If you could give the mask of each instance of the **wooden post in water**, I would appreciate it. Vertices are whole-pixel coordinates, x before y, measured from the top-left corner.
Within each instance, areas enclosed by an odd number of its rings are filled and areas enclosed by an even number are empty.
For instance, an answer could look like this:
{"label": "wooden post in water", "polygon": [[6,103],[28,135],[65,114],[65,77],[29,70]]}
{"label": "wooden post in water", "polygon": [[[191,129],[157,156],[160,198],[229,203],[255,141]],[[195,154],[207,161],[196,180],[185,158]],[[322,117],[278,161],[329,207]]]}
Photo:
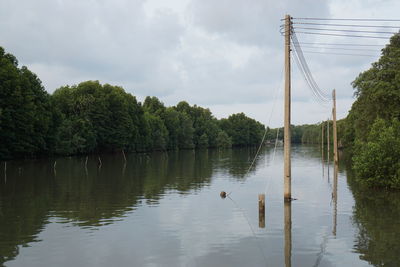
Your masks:
{"label": "wooden post in water", "polygon": [[102,162],[100,156],[98,156],[98,162],[99,160],[98,168],[100,169],[102,165]]}
{"label": "wooden post in water", "polygon": [[258,195],[259,213],[259,228],[265,228],[265,194],[260,194]]}
{"label": "wooden post in water", "polygon": [[5,160],[4,165],[4,178],[6,184],[7,181],[7,163]]}
{"label": "wooden post in water", "polygon": [[290,46],[291,24],[291,19],[290,15],[286,15],[285,18],[285,90],[284,113],[284,199],[291,199],[291,134],[290,130],[291,120],[291,77],[290,54]]}
{"label": "wooden post in water", "polygon": [[292,240],[291,231],[292,226],[291,213],[291,202],[285,200],[284,203],[284,226],[285,242],[284,247],[285,263],[285,267],[291,267],[291,260]]}
{"label": "wooden post in water", "polygon": [[122,153],[125,161],[126,163],[126,157],[124,151],[124,149],[122,149]]}
{"label": "wooden post in water", "polygon": [[333,120],[333,133],[334,151],[334,159],[335,167],[338,163],[338,150],[337,137],[337,133],[336,116],[336,92],[334,88],[332,93],[333,101],[333,108],[332,112]]}

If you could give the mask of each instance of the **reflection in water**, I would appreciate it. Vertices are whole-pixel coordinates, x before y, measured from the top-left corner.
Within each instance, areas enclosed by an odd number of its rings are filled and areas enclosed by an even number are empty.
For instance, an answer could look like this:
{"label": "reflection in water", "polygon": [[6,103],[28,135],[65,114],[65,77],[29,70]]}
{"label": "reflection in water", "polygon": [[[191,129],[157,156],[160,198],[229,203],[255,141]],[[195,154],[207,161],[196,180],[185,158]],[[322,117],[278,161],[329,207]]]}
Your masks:
{"label": "reflection in water", "polygon": [[[102,167],[98,168],[98,156],[58,158],[54,175],[54,159],[7,162],[7,182],[0,176],[0,266],[132,266],[292,266],[363,266],[368,263],[378,266],[398,266],[400,230],[398,219],[400,215],[400,198],[398,193],[385,193],[374,191],[362,191],[350,178],[346,187],[345,165],[340,165],[333,178],[332,188],[321,176],[320,162],[321,152],[319,147],[293,146],[293,194],[299,199],[292,203],[283,203],[282,150],[279,148],[273,165],[271,149],[266,148],[257,160],[249,175],[245,175],[256,149],[206,150],[143,154],[126,154],[126,163],[121,153],[101,155]],[[260,193],[264,193],[269,215],[264,217],[266,228],[250,228],[249,224],[257,226],[259,213],[254,202]],[[220,191],[239,187],[231,196],[245,212],[246,218],[229,200],[219,198]],[[292,225],[292,212],[296,223]]]}
{"label": "reflection in water", "polygon": [[359,229],[354,248],[360,254],[360,258],[375,266],[399,266],[400,258],[400,248],[399,244],[400,236],[400,225],[399,221],[400,215],[400,192],[391,192],[379,190],[374,190],[362,189],[355,182],[351,173],[348,173],[349,177],[348,181],[355,199],[355,204],[353,212],[353,221]]}
{"label": "reflection in water", "polygon": [[334,164],[334,168],[333,187],[332,195],[333,205],[333,228],[332,233],[335,237],[336,236],[337,226],[337,204],[338,180],[338,168],[337,164]]}
{"label": "reflection in water", "polygon": [[102,155],[100,161],[98,156],[60,158],[55,161],[50,159],[46,160],[16,161],[10,163],[0,185],[0,266],[18,255],[19,251],[19,244],[25,246],[30,243],[38,241],[37,237],[51,218],[57,218],[60,223],[69,223],[81,227],[89,227],[94,230],[101,226],[108,225],[119,220],[142,204],[143,201],[150,206],[155,206],[169,192],[175,191],[181,194],[187,194],[191,191],[196,191],[210,184],[213,170],[217,169],[227,170],[235,179],[243,179],[248,163],[254,154],[253,149],[244,148],[236,150],[219,150],[177,151],[166,153],[134,154],[126,155],[126,162],[121,154],[110,154]]}
{"label": "reflection in water", "polygon": [[285,237],[284,238],[285,242],[284,247],[285,263],[285,267],[291,267],[292,249],[292,209],[291,205],[292,205],[290,200],[288,201],[284,200],[284,233]]}

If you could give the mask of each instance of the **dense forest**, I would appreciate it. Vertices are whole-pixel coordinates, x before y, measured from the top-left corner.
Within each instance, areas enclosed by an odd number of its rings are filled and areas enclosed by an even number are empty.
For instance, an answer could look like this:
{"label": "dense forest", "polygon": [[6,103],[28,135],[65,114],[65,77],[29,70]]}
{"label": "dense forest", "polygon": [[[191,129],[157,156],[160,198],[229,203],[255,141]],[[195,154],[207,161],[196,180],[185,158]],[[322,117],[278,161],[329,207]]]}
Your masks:
{"label": "dense forest", "polygon": [[342,124],[339,137],[344,145],[351,148],[353,152],[352,163],[356,176],[357,180],[366,185],[372,187],[381,187],[395,189],[400,189],[400,77],[400,34],[396,34],[390,39],[390,43],[382,50],[380,59],[372,64],[371,68],[363,72],[354,80],[352,84],[355,90],[356,99],[347,117]]}
{"label": "dense forest", "polygon": [[51,95],[46,92],[39,78],[26,67],[19,68],[17,59],[0,47],[0,159],[7,159],[54,155],[69,155],[122,150],[135,152],[216,147],[249,146],[259,144],[265,131],[265,126],[242,113],[234,114],[225,119],[217,120],[209,110],[183,101],[172,107],[166,107],[157,97],[146,97],[143,103],[138,102],[136,97],[124,91],[123,87],[101,84],[97,81],[86,81],[77,85],[60,87]]}

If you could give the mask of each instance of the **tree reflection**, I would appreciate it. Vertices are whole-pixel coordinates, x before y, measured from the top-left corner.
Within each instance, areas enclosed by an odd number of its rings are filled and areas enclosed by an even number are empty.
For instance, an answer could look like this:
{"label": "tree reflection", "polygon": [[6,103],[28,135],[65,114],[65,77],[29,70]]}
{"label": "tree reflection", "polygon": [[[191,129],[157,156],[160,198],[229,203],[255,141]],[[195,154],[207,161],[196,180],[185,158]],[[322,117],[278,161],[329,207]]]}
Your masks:
{"label": "tree reflection", "polygon": [[400,192],[394,192],[380,191],[361,188],[359,184],[355,184],[354,179],[348,173],[350,187],[353,193],[355,199],[355,203],[353,221],[359,227],[359,232],[356,241],[355,250],[361,254],[360,258],[367,261],[371,264],[377,266],[398,266],[399,262],[400,248],[399,244],[400,236],[400,226],[399,222],[400,214]]}
{"label": "tree reflection", "polygon": [[[57,159],[56,173],[53,168],[54,160],[42,160],[8,163],[7,180],[1,179],[0,184],[0,265],[16,257],[20,245],[25,246],[32,242],[37,242],[36,237],[48,222],[49,218],[58,218],[60,223],[70,223],[80,226],[96,228],[119,219],[138,207],[144,202],[149,205],[157,205],[161,198],[170,191],[182,194],[186,194],[210,184],[214,170],[227,171],[230,175],[239,179],[243,178],[256,151],[254,149],[242,148],[241,149],[213,150],[189,150],[166,152],[157,152],[149,154],[134,154],[126,155],[127,161],[119,154],[101,155],[102,166],[98,169],[98,156],[90,156],[86,166],[86,157],[77,157]],[[256,168],[260,156],[254,164],[253,172]]]}

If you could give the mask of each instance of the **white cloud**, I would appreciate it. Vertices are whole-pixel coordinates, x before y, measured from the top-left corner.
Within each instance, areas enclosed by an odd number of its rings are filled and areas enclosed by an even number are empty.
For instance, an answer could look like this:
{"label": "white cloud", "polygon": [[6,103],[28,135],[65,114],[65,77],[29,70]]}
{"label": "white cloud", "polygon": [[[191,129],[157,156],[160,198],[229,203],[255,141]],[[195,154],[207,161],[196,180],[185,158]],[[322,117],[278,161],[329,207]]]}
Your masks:
{"label": "white cloud", "polygon": [[[279,32],[279,27],[285,14],[290,14],[294,17],[370,17],[374,18],[395,17],[400,6],[396,1],[319,1],[315,0],[295,1],[193,0],[158,1],[154,0],[117,0],[66,1],[42,0],[35,1],[23,0],[18,1],[4,0],[0,2],[0,45],[39,75],[49,93],[63,85],[77,83],[89,79],[120,85],[141,99],[148,95],[158,96],[166,105],[173,105],[182,100],[210,108],[219,117],[225,117],[232,113],[243,112],[265,123],[269,121],[274,92],[281,84],[281,76],[283,65],[283,39]],[[336,87],[339,101],[338,111],[344,116],[351,105],[353,90],[350,84],[359,73],[369,68],[372,61],[378,58],[378,52],[371,52],[377,57],[357,57],[316,54],[305,54],[314,77],[321,88],[329,92]],[[293,61],[293,110],[293,124],[310,123],[325,119],[324,112],[313,99]],[[320,38],[298,34],[298,38],[303,41],[367,42],[371,44],[383,44],[382,40],[344,40],[340,38]],[[280,113],[274,112],[270,123],[274,126],[281,125]]]}

